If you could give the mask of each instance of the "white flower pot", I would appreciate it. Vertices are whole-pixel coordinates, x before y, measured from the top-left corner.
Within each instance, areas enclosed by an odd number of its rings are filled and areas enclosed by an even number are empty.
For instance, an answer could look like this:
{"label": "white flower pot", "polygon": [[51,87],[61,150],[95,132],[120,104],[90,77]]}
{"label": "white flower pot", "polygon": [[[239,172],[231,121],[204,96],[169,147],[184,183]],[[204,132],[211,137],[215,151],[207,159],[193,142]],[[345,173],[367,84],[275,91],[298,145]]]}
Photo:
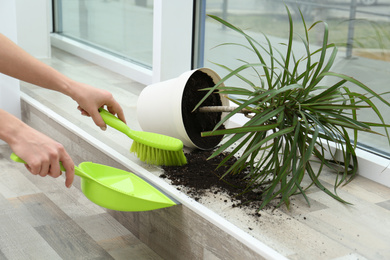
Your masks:
{"label": "white flower pot", "polygon": [[[206,117],[210,117],[210,113],[189,113],[185,106],[191,104],[196,104],[200,101],[199,97],[190,97],[197,94],[191,90],[193,85],[200,86],[202,81],[205,85],[206,82],[213,85],[217,83],[220,79],[217,73],[210,69],[206,68],[202,68],[183,73],[179,77],[169,80],[147,86],[140,94],[137,105],[137,117],[140,125],[143,131],[159,133],[181,139],[184,145],[190,148],[197,148],[206,150],[213,148],[222,140],[223,136],[209,137],[200,138],[200,132],[211,130],[219,120],[215,123],[211,129],[204,129],[202,124],[208,120]],[[220,99],[219,104],[206,104],[209,105],[228,105],[229,103],[226,96],[215,94],[213,98],[206,102],[216,102]],[[197,81],[203,73],[207,74],[210,78],[206,77],[205,79],[201,78]],[[196,91],[199,95],[203,96],[208,92],[202,91]],[[219,112],[219,119],[224,115]],[[191,122],[189,122],[188,116],[190,116]],[[192,110],[195,105],[190,108]]]}

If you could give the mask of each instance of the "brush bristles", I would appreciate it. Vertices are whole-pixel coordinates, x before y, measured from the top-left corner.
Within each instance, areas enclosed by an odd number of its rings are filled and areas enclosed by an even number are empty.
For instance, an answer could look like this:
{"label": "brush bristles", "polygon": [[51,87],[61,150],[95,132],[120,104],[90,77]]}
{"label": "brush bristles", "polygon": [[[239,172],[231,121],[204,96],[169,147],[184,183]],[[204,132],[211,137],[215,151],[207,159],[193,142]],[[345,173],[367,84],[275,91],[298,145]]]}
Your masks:
{"label": "brush bristles", "polygon": [[172,151],[164,150],[152,147],[133,141],[130,151],[136,153],[137,157],[142,161],[148,164],[158,165],[173,166],[181,166],[186,164],[187,160],[181,148],[179,151]]}

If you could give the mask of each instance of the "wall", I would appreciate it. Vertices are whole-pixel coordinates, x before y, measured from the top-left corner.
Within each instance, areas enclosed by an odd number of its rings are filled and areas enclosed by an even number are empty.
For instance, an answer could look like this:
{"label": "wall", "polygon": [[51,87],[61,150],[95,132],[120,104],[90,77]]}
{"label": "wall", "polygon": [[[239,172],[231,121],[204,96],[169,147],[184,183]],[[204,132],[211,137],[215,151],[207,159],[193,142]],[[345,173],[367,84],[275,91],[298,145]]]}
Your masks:
{"label": "wall", "polygon": [[50,39],[51,18],[50,0],[18,0],[11,2],[15,2],[16,11],[17,37],[18,45],[36,58],[48,58],[51,56]]}
{"label": "wall", "polygon": [[[51,53],[50,50],[50,37],[49,33],[51,21],[50,14],[50,0],[17,0],[0,0],[0,32],[16,43],[32,55],[38,58],[49,58]],[[20,88],[19,81],[10,77],[4,75],[0,73],[0,108],[9,112],[20,118]]]}
{"label": "wall", "polygon": [[[0,109],[3,109],[11,113],[20,118],[20,90],[19,81],[4,75],[0,73]],[[17,42],[17,34],[16,11],[16,6],[13,0],[0,0],[0,33],[1,33],[11,39],[12,41]]]}

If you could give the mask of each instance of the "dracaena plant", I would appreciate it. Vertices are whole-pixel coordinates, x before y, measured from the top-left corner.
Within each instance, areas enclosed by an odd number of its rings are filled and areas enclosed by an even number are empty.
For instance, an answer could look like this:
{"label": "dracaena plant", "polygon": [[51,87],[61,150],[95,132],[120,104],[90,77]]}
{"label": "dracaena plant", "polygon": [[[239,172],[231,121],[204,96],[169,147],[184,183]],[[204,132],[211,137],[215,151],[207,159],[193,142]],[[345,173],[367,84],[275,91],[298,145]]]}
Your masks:
{"label": "dracaena plant", "polygon": [[[213,87],[206,90],[204,100],[215,91],[228,95],[230,100],[236,105],[215,127],[214,131],[202,132],[202,136],[225,135],[224,141],[215,151],[211,158],[227,151],[227,156],[218,166],[224,165],[230,157],[237,156],[237,161],[226,171],[225,175],[246,171],[249,185],[242,192],[261,186],[264,191],[259,199],[262,203],[260,209],[276,198],[279,205],[286,204],[289,208],[291,195],[302,194],[310,206],[306,193],[309,187],[314,185],[327,194],[341,202],[349,203],[337,195],[336,188],[351,181],[357,175],[358,161],[355,151],[357,146],[359,132],[376,133],[370,127],[385,127],[387,138],[390,140],[382,114],[372,99],[376,99],[390,108],[389,102],[364,84],[349,76],[331,71],[337,52],[336,46],[328,41],[328,26],[324,21],[316,22],[308,29],[302,14],[300,23],[305,33],[299,38],[307,53],[302,57],[295,57],[294,52],[294,23],[289,9],[286,7],[289,23],[289,35],[283,52],[271,44],[268,37],[264,34],[265,44],[260,43],[241,29],[216,16],[209,16],[244,37],[248,44],[226,43],[240,46],[246,50],[250,49],[258,61],[255,63],[243,62],[236,68],[230,68],[222,64],[216,64],[227,70],[227,74]],[[252,116],[244,125],[235,128],[218,130],[219,127],[235,114],[244,111]],[[309,33],[319,25],[323,23],[323,44],[312,51],[309,42]],[[337,170],[333,189],[328,189],[321,181],[319,177],[325,166]],[[374,111],[379,123],[358,121],[358,110],[362,111],[367,110]],[[242,75],[243,70],[253,70],[258,76],[258,83]],[[222,83],[233,77],[238,77],[243,83],[239,86],[229,86]],[[341,160],[329,148],[329,144],[335,144],[341,156]],[[337,82],[327,85],[323,85],[325,78],[335,78]],[[304,186],[303,178],[309,176],[309,184]],[[201,108],[202,100],[195,109]],[[347,86],[354,86],[354,90]]]}

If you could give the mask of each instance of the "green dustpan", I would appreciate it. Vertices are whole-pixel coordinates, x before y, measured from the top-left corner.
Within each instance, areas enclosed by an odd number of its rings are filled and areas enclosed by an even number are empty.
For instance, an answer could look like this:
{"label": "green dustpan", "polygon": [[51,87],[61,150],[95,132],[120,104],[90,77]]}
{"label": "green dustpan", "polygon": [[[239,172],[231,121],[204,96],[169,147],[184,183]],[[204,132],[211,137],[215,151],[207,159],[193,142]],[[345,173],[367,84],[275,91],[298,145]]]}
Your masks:
{"label": "green dustpan", "polygon": [[[81,177],[81,187],[82,191],[87,198],[96,204],[108,209],[120,211],[148,211],[173,206],[177,204],[157,189],[133,173],[107,166],[90,162],[82,162],[79,166],[75,166],[75,174]],[[9,158],[17,162],[26,163],[13,152]],[[61,163],[61,169],[64,169]]]}

